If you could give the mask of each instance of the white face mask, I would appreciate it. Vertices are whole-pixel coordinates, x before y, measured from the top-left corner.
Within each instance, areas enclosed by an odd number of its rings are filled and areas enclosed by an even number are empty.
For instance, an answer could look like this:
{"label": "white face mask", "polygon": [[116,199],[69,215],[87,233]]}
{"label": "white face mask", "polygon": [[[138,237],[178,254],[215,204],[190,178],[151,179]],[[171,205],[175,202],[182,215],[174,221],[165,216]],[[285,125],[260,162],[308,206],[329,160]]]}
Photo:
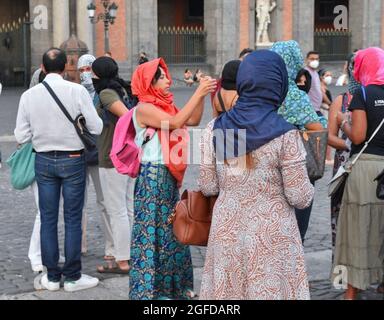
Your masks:
{"label": "white face mask", "polygon": [[92,72],[82,72],[84,73],[80,73],[80,80],[82,85],[91,84],[92,84]]}
{"label": "white face mask", "polygon": [[311,68],[316,69],[318,68],[320,63],[319,60],[314,60],[310,62],[309,65]]}
{"label": "white face mask", "polygon": [[331,85],[332,84],[332,80],[333,80],[332,76],[328,76],[324,78],[324,81],[326,85]]}

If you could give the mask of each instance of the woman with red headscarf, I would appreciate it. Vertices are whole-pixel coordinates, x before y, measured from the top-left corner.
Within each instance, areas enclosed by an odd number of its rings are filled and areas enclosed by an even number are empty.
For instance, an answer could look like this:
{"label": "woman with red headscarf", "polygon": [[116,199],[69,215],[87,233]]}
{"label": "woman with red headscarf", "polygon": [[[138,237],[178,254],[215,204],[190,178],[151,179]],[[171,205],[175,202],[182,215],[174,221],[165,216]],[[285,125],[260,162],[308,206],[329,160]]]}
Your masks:
{"label": "woman with red headscarf", "polygon": [[[376,184],[374,180],[384,168],[384,127],[382,127],[368,145],[354,166],[345,186],[337,231],[334,267],[345,267],[347,272],[342,273],[347,276],[344,280],[349,284],[344,299],[355,300],[358,290],[367,290],[372,284],[381,282],[384,274],[384,249],[383,245],[384,217],[384,202],[376,197]],[[338,124],[352,142],[351,159],[352,162],[362,150],[365,144],[379,127],[384,117],[384,50],[377,48],[369,48],[358,52],[355,59],[354,74],[357,81],[362,84],[362,88],[355,93],[349,108],[352,113],[352,124],[346,115],[340,112],[338,116]],[[339,272],[334,268],[335,273]]]}
{"label": "woman with red headscarf", "polygon": [[188,147],[188,132],[185,125],[195,126],[200,123],[204,106],[204,98],[216,88],[216,81],[208,77],[202,79],[199,86],[193,96],[182,110],[177,109],[173,101],[173,96],[169,90],[172,82],[168,69],[164,61],[160,58],[140,65],[133,74],[132,81],[132,93],[138,97],[140,102],[134,112],[133,119],[136,130],[136,142],[139,146],[143,145],[147,128],[156,128],[156,133],[143,147],[140,172],[136,182],[134,206],[134,222],[132,238],[131,257],[130,290],[129,296],[131,300],[189,299],[193,292],[193,273],[190,250],[188,246],[181,245],[174,236],[172,225],[168,221],[179,198],[178,187],[181,186],[187,165]]}

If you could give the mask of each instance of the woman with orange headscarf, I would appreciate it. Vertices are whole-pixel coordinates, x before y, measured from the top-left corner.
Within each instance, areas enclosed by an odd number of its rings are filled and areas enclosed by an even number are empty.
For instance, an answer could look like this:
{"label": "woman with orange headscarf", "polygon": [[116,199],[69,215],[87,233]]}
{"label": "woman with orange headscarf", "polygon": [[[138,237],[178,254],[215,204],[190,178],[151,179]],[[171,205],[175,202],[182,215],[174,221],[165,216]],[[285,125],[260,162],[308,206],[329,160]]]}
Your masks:
{"label": "woman with orange headscarf", "polygon": [[[132,81],[132,93],[138,97],[140,102],[134,112],[133,119],[136,130],[136,142],[140,147],[146,141],[142,152],[140,172],[136,182],[134,206],[134,222],[132,238],[131,257],[130,290],[129,296],[131,300],[189,299],[193,292],[193,273],[190,250],[188,246],[181,245],[174,236],[172,226],[168,221],[179,198],[178,187],[181,186],[187,165],[188,149],[188,132],[185,125],[195,126],[200,123],[204,106],[204,97],[216,89],[216,81],[208,77],[203,79],[193,96],[182,110],[177,109],[173,101],[173,95],[169,90],[172,82],[169,72],[164,60],[160,58],[140,65],[133,74]],[[145,138],[146,128],[156,128],[156,134],[148,142]]]}
{"label": "woman with orange headscarf", "polygon": [[384,127],[381,127],[367,148],[363,151],[364,146],[381,124],[384,117],[384,50],[377,48],[368,48],[357,53],[354,66],[354,74],[356,81],[362,84],[362,88],[355,93],[349,108],[352,113],[352,124],[346,115],[339,111],[338,124],[352,142],[351,161],[355,160],[359,153],[363,152],[354,166],[345,186],[337,230],[334,267],[334,272],[338,275],[341,265],[347,271],[342,274],[347,276],[344,280],[349,285],[344,299],[355,300],[358,290],[366,290],[373,284],[381,282],[384,274],[384,202],[376,197],[376,188],[377,184],[374,180],[384,168]]}

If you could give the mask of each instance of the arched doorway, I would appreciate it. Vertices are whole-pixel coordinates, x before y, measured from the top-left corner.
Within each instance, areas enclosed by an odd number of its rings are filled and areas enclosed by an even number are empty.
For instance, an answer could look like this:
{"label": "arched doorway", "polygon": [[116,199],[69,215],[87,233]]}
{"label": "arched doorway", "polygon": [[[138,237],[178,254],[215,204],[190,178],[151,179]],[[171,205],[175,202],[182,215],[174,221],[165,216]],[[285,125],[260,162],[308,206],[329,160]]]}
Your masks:
{"label": "arched doorway", "polygon": [[345,60],[351,51],[351,33],[349,29],[349,0],[315,0],[315,19],[314,42],[315,50],[320,53],[322,60],[329,61]]}
{"label": "arched doorway", "polygon": [[158,0],[158,44],[159,56],[164,57],[169,64],[201,63],[205,63],[206,59],[206,34],[204,28],[204,0]]}
{"label": "arched doorway", "polygon": [[22,86],[29,77],[28,71],[30,68],[30,36],[29,25],[25,22],[29,21],[29,0],[2,0],[0,3],[0,80],[4,86]]}

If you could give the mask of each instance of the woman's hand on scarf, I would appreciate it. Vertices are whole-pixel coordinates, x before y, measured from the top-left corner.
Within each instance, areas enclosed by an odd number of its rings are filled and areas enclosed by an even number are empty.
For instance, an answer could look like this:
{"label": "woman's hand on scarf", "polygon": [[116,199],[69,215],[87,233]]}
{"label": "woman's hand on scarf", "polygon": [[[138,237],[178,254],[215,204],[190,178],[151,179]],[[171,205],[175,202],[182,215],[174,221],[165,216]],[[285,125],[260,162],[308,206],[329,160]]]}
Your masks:
{"label": "woman's hand on scarf", "polygon": [[217,86],[217,81],[208,76],[204,76],[206,77],[201,78],[199,87],[197,88],[196,93],[202,98],[206,97],[209,94],[215,91]]}

